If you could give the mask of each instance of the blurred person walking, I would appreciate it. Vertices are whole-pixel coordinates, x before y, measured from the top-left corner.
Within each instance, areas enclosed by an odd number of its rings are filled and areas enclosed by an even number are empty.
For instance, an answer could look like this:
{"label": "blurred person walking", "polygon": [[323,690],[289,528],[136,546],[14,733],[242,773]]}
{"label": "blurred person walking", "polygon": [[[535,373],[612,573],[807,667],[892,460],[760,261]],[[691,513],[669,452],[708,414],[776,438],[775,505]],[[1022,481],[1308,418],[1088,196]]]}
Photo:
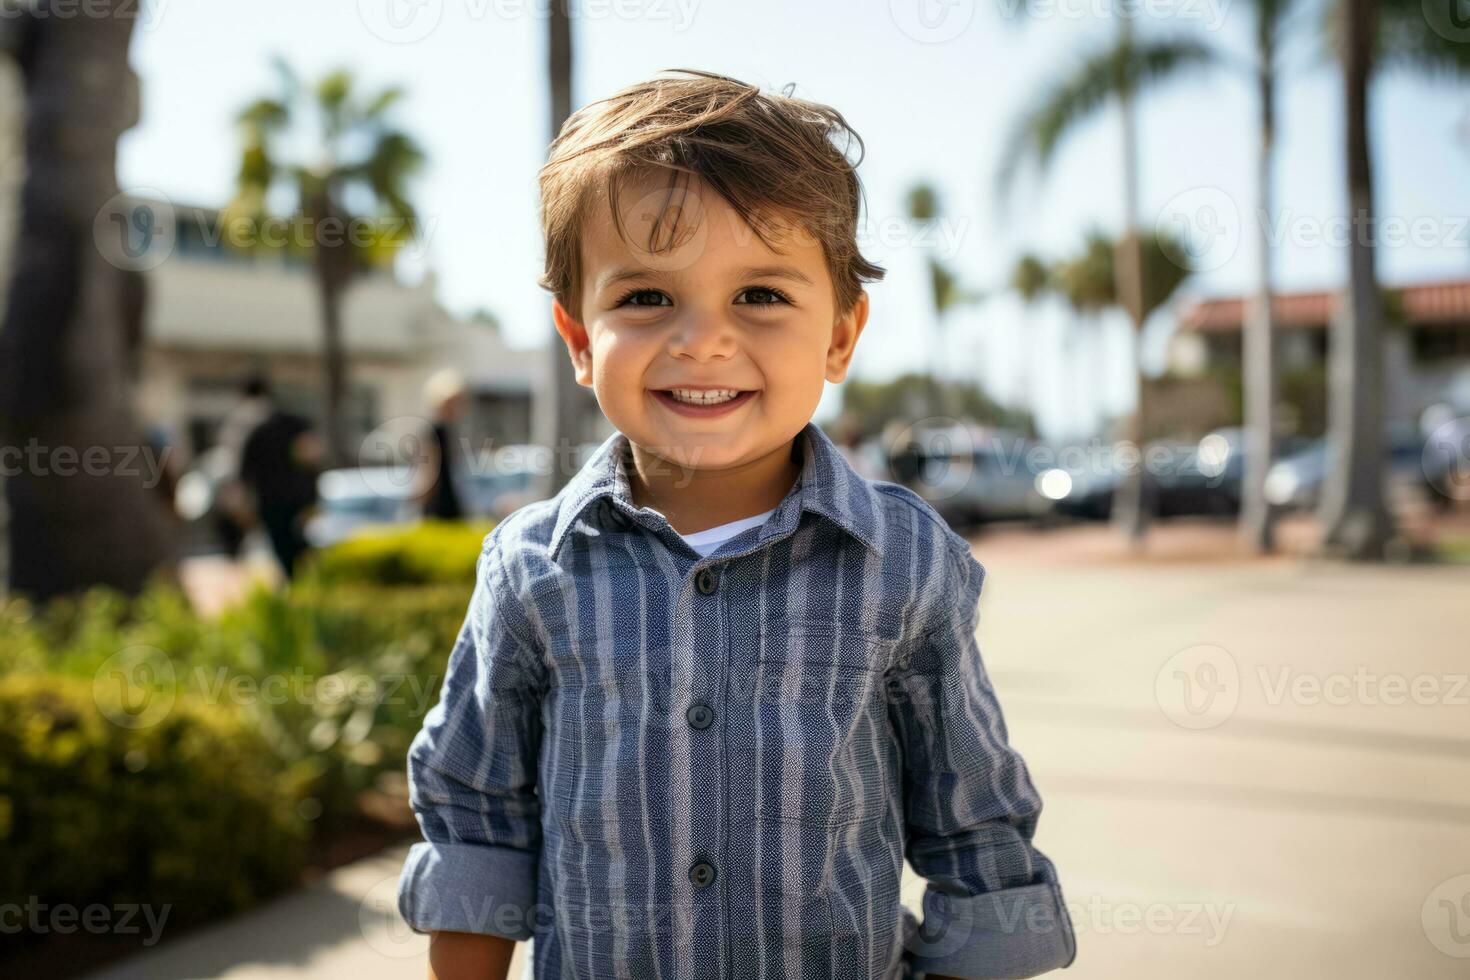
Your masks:
{"label": "blurred person walking", "polygon": [[317,500],[317,479],[324,454],[323,444],[307,419],[272,404],[265,419],[257,425],[244,442],[238,476],[254,498],[254,509],[266,530],[274,552],[288,580],[294,577],[298,560],[308,547],[303,528],[304,516]]}
{"label": "blurred person walking", "polygon": [[454,456],[452,450],[454,427],[464,413],[467,403],[465,385],[460,375],[452,369],[444,369],[431,376],[425,384],[425,398],[431,414],[425,488],[423,492],[423,517],[444,520],[457,520],[463,518],[464,512],[454,480]]}
{"label": "blurred person walking", "polygon": [[212,462],[217,486],[213,516],[214,528],[224,552],[232,557],[237,557],[245,535],[256,521],[248,490],[241,478],[244,447],[251,434],[270,415],[269,381],[264,375],[256,373],[246,378],[240,389],[240,398],[223,419],[219,428]]}

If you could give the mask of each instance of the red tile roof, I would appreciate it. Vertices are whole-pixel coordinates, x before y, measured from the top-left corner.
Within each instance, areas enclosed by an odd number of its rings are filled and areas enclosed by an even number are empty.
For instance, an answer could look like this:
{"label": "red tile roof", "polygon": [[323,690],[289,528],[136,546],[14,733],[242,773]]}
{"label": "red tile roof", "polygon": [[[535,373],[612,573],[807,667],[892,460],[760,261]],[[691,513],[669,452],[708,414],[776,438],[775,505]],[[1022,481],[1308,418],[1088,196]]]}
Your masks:
{"label": "red tile roof", "polygon": [[[1470,279],[1407,286],[1400,289],[1405,317],[1411,323],[1470,322]],[[1296,329],[1326,326],[1336,295],[1324,291],[1316,292],[1278,294],[1272,302],[1277,329]],[[1246,301],[1241,298],[1218,298],[1199,301],[1185,310],[1180,319],[1180,331],[1224,332],[1239,331]]]}

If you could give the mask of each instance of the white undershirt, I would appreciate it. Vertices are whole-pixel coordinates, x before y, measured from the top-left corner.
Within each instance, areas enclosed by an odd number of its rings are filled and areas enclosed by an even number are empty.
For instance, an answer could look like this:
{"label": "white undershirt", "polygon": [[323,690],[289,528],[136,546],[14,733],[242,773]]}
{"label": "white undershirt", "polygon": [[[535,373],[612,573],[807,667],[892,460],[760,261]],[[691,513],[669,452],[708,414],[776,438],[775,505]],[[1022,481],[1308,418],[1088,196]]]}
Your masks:
{"label": "white undershirt", "polygon": [[700,531],[680,536],[702,557],[710,554],[726,541],[745,530],[763,524],[768,517],[776,511],[775,507],[766,512]]}

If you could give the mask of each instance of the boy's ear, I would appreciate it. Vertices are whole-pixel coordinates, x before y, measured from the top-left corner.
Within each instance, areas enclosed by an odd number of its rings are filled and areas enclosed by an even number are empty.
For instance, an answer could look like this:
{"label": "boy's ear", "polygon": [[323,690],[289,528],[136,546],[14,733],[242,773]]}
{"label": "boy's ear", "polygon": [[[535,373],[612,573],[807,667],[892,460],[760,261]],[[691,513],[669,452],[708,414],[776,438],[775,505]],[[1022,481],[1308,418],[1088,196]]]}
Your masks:
{"label": "boy's ear", "polygon": [[558,300],[553,300],[553,318],[556,330],[565,344],[572,362],[577,383],[586,387],[592,387],[592,359],[588,335],[583,325],[568,312]]}
{"label": "boy's ear", "polygon": [[837,383],[844,380],[859,337],[867,322],[869,311],[869,297],[864,289],[859,295],[851,310],[839,317],[833,325],[831,343],[827,354],[826,381]]}

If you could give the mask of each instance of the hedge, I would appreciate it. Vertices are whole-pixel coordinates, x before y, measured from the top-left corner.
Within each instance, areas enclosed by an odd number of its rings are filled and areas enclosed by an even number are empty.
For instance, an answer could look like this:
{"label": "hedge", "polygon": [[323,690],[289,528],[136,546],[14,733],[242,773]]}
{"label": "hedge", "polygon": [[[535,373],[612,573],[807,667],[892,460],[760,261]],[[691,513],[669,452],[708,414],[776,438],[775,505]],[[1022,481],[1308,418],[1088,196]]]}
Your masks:
{"label": "hedge", "polygon": [[0,680],[0,852],[0,904],[151,904],[174,927],[242,909],[291,884],[299,872],[307,829],[291,786],[274,772],[270,754],[259,738],[228,716],[179,704],[157,723],[135,729],[113,722],[128,711],[104,686],[52,675]]}
{"label": "hedge", "polygon": [[259,590],[215,620],[198,616],[178,591],[160,585],[131,600],[104,589],[38,609],[19,599],[0,604],[0,816],[0,906],[9,902],[146,903],[171,905],[170,924],[200,921],[243,908],[298,879],[309,839],[327,837],[354,819],[359,793],[390,778],[401,783],[407,747],[434,702],[473,587],[477,559],[487,527],[427,525],[333,547],[285,591]]}

